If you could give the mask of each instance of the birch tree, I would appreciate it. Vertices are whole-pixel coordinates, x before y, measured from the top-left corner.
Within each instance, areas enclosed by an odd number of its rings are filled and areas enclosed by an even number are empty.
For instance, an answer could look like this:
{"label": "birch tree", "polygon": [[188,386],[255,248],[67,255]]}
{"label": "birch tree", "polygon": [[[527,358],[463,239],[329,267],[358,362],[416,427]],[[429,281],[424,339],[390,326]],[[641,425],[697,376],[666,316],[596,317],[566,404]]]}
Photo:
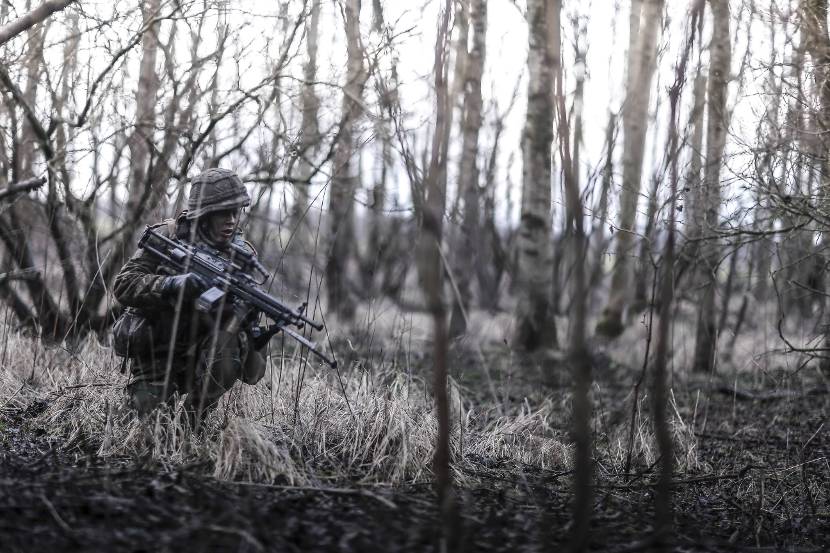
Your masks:
{"label": "birch tree", "polygon": [[630,29],[626,97],[622,111],[623,125],[623,178],[620,196],[620,212],[616,235],[616,260],[612,275],[608,300],[597,326],[597,332],[610,337],[618,336],[624,329],[623,314],[632,294],[632,266],[631,259],[635,245],[637,204],[640,193],[645,140],[651,92],[651,80],[656,67],[657,39],[662,20],[663,0],[632,0],[630,19]]}
{"label": "birch tree", "polygon": [[486,0],[472,0],[470,4],[470,22],[472,29],[472,45],[467,55],[464,69],[463,86],[462,146],[459,167],[458,185],[463,199],[463,216],[461,228],[461,242],[457,254],[457,263],[455,274],[457,279],[459,296],[454,303],[450,325],[450,336],[462,335],[466,330],[467,318],[472,296],[471,286],[474,278],[480,239],[480,207],[478,153],[479,149],[479,137],[482,121],[482,97],[481,84],[485,61],[486,51],[487,5]]}
{"label": "birch tree", "polygon": [[553,66],[559,61],[551,56],[554,21],[553,5],[545,0],[528,0],[526,16],[529,28],[528,79],[528,103],[521,144],[523,161],[521,212],[517,241],[517,306],[514,342],[517,347],[530,351],[543,347],[554,347],[557,342],[556,330],[550,307],[551,301],[549,284],[551,272],[550,241],[551,229],[551,148],[553,137]]}
{"label": "birch tree", "polygon": [[717,336],[716,292],[717,288],[717,274],[720,252],[719,240],[716,236],[720,203],[720,177],[725,147],[728,116],[726,108],[727,88],[730,75],[731,57],[730,16],[728,0],[709,0],[712,11],[713,30],[710,51],[710,64],[707,88],[707,105],[706,156],[702,196],[701,213],[703,217],[703,231],[713,236],[706,240],[703,253],[703,268],[706,278],[700,294],[694,359],[693,364],[695,369],[701,371],[714,370]]}

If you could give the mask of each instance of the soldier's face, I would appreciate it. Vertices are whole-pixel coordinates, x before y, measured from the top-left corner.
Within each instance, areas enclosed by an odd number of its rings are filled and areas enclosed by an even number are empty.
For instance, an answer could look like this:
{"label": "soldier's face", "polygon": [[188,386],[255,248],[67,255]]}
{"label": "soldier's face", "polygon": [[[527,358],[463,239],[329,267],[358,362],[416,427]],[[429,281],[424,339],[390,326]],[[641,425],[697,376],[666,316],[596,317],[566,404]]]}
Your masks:
{"label": "soldier's face", "polygon": [[231,242],[236,231],[240,216],[240,209],[228,209],[209,214],[206,223],[208,233],[211,240],[219,245],[227,245]]}

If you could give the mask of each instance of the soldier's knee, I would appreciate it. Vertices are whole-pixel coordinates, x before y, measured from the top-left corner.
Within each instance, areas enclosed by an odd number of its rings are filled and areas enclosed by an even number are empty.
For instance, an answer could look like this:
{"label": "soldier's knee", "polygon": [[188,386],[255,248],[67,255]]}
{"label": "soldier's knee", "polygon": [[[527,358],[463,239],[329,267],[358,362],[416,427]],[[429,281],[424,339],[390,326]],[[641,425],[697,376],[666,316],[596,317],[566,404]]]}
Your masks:
{"label": "soldier's knee", "polygon": [[203,369],[215,383],[228,389],[237,379],[241,378],[243,365],[238,337],[234,334],[222,331],[218,335],[214,344],[210,344],[203,355]]}
{"label": "soldier's knee", "polygon": [[250,350],[246,357],[242,372],[241,380],[246,384],[253,385],[259,382],[264,376],[266,368],[266,361],[263,355],[259,352],[255,350]]}

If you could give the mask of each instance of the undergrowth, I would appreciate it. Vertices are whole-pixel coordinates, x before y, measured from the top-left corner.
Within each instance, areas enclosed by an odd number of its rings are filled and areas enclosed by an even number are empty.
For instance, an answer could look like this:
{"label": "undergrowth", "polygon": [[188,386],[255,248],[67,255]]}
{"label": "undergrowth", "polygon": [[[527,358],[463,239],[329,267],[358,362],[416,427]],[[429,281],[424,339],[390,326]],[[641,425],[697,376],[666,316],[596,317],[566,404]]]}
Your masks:
{"label": "undergrowth", "polygon": [[[337,482],[403,484],[429,481],[437,425],[429,387],[423,379],[393,366],[371,370],[353,368],[340,374],[293,358],[271,358],[266,376],[256,387],[237,384],[211,413],[202,432],[195,434],[186,422],[180,401],[141,420],[128,408],[124,388],[129,378],[119,370],[122,361],[92,338],[73,351],[44,345],[8,331],[0,373],[0,411],[20,411],[39,401],[46,407],[28,423],[61,440],[65,448],[116,460],[156,464],[166,467],[202,467],[221,479],[300,485],[330,485]],[[572,450],[567,432],[570,400],[568,392],[555,393],[533,405],[528,399],[507,409],[472,403],[459,385],[450,380],[453,427],[451,437],[452,463],[456,479],[462,485],[473,484],[487,470],[567,472],[572,466]],[[595,458],[610,473],[621,471],[626,462],[628,424],[621,423],[603,430],[604,437],[596,440]],[[658,457],[647,416],[637,416],[632,453],[634,467],[648,467]],[[683,471],[697,469],[694,435],[676,412],[672,425],[678,446],[676,465]],[[596,421],[595,428],[603,427],[603,421]]]}

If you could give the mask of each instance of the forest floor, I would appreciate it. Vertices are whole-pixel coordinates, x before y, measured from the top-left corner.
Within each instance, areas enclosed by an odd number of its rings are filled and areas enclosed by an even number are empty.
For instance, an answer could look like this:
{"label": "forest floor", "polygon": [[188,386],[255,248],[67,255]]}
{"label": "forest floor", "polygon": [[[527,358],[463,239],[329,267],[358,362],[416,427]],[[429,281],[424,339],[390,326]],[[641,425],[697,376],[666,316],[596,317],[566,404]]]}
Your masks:
{"label": "forest floor", "polygon": [[[441,529],[430,484],[297,486],[216,480],[200,465],[162,466],[147,459],[100,457],[94,451],[50,435],[36,423],[49,400],[37,400],[22,408],[0,410],[0,552],[49,551],[177,551],[435,551]],[[693,429],[694,439],[678,445],[678,456],[694,456],[696,460],[674,478],[674,551],[830,551],[830,436],[826,427],[830,396],[816,373],[771,371],[746,379],[734,374],[728,378],[676,379],[673,387],[675,416]],[[483,470],[457,492],[463,551],[551,551],[567,543],[570,514],[570,473],[481,459]],[[650,551],[655,464],[623,474],[609,469],[598,454],[591,539],[593,551]],[[600,355],[595,359],[593,401],[597,436],[603,435],[602,425],[629,418],[632,388],[640,370],[618,366]],[[568,389],[567,371],[562,366],[559,380],[542,386],[541,371],[507,372],[494,362],[491,375],[505,404],[527,402]],[[454,356],[454,376],[473,402],[487,402],[491,389],[476,368],[475,356],[468,352]],[[567,418],[556,423],[567,429]]]}

